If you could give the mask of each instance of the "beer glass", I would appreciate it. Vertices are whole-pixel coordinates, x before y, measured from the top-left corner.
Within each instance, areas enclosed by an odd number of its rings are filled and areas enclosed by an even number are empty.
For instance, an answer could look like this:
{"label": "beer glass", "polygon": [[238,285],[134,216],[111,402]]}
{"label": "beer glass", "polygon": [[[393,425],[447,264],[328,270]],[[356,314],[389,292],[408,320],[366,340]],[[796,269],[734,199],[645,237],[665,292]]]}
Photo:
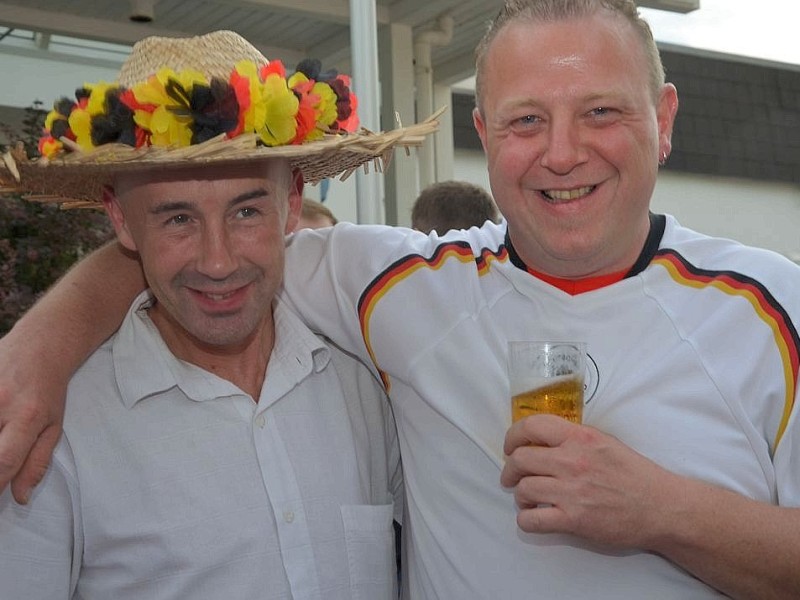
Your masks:
{"label": "beer glass", "polygon": [[514,341],[508,343],[509,356],[508,363],[509,377],[512,400],[512,423],[528,415],[545,413],[559,416],[576,423],[581,423],[582,416],[586,350],[583,342],[528,341]]}

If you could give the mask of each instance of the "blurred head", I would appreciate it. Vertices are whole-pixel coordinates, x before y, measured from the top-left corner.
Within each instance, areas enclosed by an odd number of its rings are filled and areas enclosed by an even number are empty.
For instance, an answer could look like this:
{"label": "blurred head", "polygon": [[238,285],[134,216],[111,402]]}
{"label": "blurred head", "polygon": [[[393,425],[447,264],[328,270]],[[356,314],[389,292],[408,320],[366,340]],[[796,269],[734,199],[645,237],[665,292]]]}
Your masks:
{"label": "blurred head", "polygon": [[499,217],[497,209],[490,195],[482,187],[461,181],[446,181],[432,184],[422,191],[415,202],[411,215],[412,227],[427,234],[435,230],[440,236],[452,229],[468,229],[473,226],[481,226],[488,220],[496,223]]}
{"label": "blurred head", "polygon": [[479,106],[472,115],[486,154],[493,197],[507,221],[513,246],[529,267],[555,276],[578,278],[630,269],[641,250],[649,230],[649,205],[657,174],[659,159],[671,151],[671,131],[678,104],[675,88],[670,84],[655,85],[663,75],[654,75],[654,59],[649,30],[631,16],[636,6],[623,0],[534,0],[510,2],[503,14],[504,24],[491,29],[479,55],[481,96]]}
{"label": "blurred head", "polygon": [[139,254],[147,281],[157,301],[149,314],[171,348],[236,349],[251,340],[267,327],[272,327],[271,303],[281,283],[284,264],[284,236],[293,230],[300,213],[300,197],[288,163],[277,158],[236,165],[191,166],[180,168],[125,173],[114,178],[114,189],[107,194],[104,203],[121,244]]}
{"label": "blurred head", "polygon": [[335,225],[338,221],[332,212],[323,204],[309,198],[302,198],[302,208],[300,218],[295,228],[295,231],[306,228],[315,229],[327,227]]}

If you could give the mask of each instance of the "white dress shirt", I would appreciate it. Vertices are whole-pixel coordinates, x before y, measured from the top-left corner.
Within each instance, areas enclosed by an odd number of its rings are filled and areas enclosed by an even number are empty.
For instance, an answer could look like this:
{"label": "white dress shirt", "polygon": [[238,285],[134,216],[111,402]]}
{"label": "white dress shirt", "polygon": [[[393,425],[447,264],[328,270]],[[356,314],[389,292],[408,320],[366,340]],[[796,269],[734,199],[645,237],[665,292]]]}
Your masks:
{"label": "white dress shirt", "polygon": [[63,435],[48,473],[26,507],[15,505],[7,489],[0,498],[0,596],[4,599],[236,599],[387,599],[397,596],[392,522],[401,509],[402,485],[393,419],[378,384],[364,367],[312,333],[280,302],[274,307],[276,339],[258,404],[232,383],[172,356],[147,315],[145,293],[134,302],[119,332],[95,352],[70,383]]}

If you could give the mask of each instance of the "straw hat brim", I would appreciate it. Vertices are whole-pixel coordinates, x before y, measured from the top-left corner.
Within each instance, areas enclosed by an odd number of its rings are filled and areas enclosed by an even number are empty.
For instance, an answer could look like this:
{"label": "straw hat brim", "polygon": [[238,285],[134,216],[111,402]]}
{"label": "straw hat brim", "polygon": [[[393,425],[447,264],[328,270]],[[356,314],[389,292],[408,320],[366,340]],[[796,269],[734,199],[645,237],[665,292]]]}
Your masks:
{"label": "straw hat brim", "polygon": [[375,170],[381,172],[387,167],[396,147],[408,148],[421,145],[425,137],[436,131],[442,109],[421,123],[381,133],[373,133],[366,130],[353,134],[327,136],[320,140],[303,144],[273,147],[259,146],[256,134],[247,134],[230,139],[220,136],[197,145],[179,148],[149,147],[135,148],[121,144],[105,144],[85,153],[79,149],[55,159],[28,160],[21,148],[6,153],[0,165],[0,192],[18,194],[35,201],[61,203],[64,208],[101,207],[103,188],[111,183],[114,174],[156,169],[160,170],[203,164],[230,164],[274,158],[286,158],[293,167],[302,170],[305,182],[314,183],[326,178],[345,179],[360,167],[373,163]]}

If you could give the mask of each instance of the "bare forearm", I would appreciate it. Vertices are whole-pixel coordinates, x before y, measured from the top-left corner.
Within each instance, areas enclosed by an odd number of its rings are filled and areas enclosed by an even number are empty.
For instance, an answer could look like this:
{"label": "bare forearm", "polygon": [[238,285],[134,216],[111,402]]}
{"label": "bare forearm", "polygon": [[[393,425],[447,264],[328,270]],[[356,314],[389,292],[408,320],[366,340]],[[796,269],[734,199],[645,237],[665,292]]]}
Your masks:
{"label": "bare forearm", "polygon": [[795,599],[800,597],[800,533],[800,509],[779,507],[766,503],[756,502],[745,497],[698,481],[684,480],[675,489],[679,493],[664,505],[671,506],[661,528],[663,532],[648,546],[734,599]]}

